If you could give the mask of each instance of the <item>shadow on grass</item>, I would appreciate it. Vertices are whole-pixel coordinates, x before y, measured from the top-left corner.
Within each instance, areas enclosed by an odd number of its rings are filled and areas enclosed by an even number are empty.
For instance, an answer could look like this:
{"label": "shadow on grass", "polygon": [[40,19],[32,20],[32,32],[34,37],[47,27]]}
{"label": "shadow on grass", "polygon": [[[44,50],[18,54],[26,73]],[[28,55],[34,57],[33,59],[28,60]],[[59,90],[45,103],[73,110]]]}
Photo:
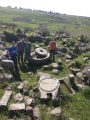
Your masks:
{"label": "shadow on grass", "polygon": [[[18,70],[13,71],[15,72],[12,71],[12,73],[16,81],[22,81],[20,74],[20,70],[21,71],[24,73],[30,72],[37,73],[38,69],[41,69],[43,65],[42,64],[40,65],[31,64],[26,62],[22,64],[19,64],[19,66]],[[47,62],[47,65],[51,64],[50,63],[50,62],[51,61]],[[45,65],[46,65],[46,64],[45,63]]]}
{"label": "shadow on grass", "polygon": [[[20,65],[20,70],[25,73],[31,71],[34,73],[36,73],[38,69],[41,69],[43,65],[43,64],[39,65],[28,63],[25,62],[24,64]],[[48,65],[52,62],[49,61],[45,64],[44,65]]]}
{"label": "shadow on grass", "polygon": [[59,67],[60,72],[61,71],[63,70],[63,66],[61,64]]}
{"label": "shadow on grass", "polygon": [[72,81],[71,86],[77,93],[79,90],[78,86],[75,86],[77,85],[73,82]]}

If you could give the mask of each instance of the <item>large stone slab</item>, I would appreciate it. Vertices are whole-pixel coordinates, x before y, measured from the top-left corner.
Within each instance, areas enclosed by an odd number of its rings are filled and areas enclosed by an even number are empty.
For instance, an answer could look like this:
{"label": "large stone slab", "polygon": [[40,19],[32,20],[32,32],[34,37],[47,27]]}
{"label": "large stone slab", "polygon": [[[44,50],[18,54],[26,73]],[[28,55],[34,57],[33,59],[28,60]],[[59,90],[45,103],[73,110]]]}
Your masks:
{"label": "large stone slab", "polygon": [[1,100],[0,101],[0,107],[5,106],[7,106],[9,100],[12,93],[12,91],[10,91],[6,90]]}
{"label": "large stone slab", "polygon": [[20,113],[25,112],[25,104],[23,103],[19,103],[15,104],[11,104],[9,107],[9,112],[13,112],[11,113],[15,112],[19,112]]}

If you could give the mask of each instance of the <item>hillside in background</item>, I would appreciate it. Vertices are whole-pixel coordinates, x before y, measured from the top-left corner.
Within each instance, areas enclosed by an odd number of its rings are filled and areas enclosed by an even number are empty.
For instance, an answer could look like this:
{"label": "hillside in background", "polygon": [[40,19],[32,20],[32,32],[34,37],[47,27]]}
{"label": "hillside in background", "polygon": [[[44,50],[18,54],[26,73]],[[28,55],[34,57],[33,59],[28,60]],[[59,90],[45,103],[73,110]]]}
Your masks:
{"label": "hillside in background", "polygon": [[3,31],[3,29],[2,25],[8,25],[8,26],[7,30],[12,24],[15,27],[19,27],[25,29],[29,29],[31,31],[38,30],[42,28],[47,28],[53,36],[57,30],[64,30],[70,33],[70,35],[74,36],[78,36],[79,35],[84,34],[89,36],[90,34],[90,18],[88,17],[84,17],[76,16],[66,15],[57,13],[47,12],[36,10],[32,11],[31,9],[24,9],[8,8],[0,7],[0,24],[1,28],[0,31]]}
{"label": "hillside in background", "polygon": [[[90,120],[90,17],[84,17],[67,15],[56,13],[37,10],[24,9],[20,8],[19,9],[15,8],[10,8],[10,6],[7,8],[0,7],[0,120]],[[30,55],[26,57],[26,61],[18,63],[18,69],[15,69],[13,63],[10,59],[6,54],[6,51],[9,46],[11,46],[11,42],[13,41],[17,42],[19,39],[24,38],[26,39],[26,36],[31,43],[31,50]],[[48,46],[51,38],[55,38],[56,45],[55,54],[55,61],[51,61]],[[12,54],[15,55],[16,51],[13,51]],[[62,32],[59,35],[58,32]],[[23,56],[25,58],[25,52]],[[46,29],[46,34],[45,32]]]}

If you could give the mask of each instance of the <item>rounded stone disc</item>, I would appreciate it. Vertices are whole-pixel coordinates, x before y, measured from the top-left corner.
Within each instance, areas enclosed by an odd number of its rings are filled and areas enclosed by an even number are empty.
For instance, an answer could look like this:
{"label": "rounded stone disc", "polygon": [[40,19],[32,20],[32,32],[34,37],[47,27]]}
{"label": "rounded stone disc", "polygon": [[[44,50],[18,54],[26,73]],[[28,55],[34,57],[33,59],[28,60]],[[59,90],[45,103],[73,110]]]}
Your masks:
{"label": "rounded stone disc", "polygon": [[40,81],[39,86],[41,89],[47,92],[53,91],[57,89],[58,87],[58,81],[55,79],[42,79],[44,80]]}

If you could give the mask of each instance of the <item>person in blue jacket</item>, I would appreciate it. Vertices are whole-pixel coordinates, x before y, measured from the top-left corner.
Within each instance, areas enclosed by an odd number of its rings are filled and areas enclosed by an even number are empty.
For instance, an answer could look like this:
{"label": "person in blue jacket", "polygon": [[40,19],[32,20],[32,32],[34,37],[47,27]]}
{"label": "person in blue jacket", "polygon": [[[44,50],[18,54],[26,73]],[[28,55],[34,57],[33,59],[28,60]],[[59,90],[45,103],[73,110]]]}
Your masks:
{"label": "person in blue jacket", "polygon": [[8,47],[7,52],[8,55],[14,63],[16,71],[18,69],[17,62],[17,51],[16,44],[13,40],[12,43],[12,45]]}

